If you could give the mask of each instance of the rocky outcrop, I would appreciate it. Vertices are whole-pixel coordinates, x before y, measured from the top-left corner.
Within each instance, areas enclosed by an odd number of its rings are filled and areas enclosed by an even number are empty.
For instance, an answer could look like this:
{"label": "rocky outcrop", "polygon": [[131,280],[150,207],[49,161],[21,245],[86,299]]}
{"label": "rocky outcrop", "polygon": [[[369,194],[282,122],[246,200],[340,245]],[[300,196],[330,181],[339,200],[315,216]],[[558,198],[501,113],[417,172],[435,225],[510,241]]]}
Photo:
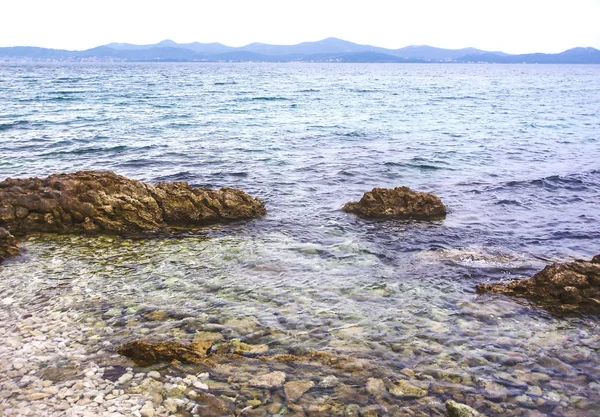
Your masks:
{"label": "rocky outcrop", "polygon": [[197,226],[253,218],[267,214],[263,202],[251,197],[242,191],[228,188],[217,190],[193,188],[186,183],[162,183],[150,185],[109,172],[82,171],[70,174],[57,174],[44,179],[37,178],[23,179],[8,179],[0,183],[0,224],[17,236],[33,232],[70,233],[85,233],[90,234],[105,233],[122,235],[164,231],[170,228]]}
{"label": "rocky outcrop", "polygon": [[15,237],[11,234],[5,229],[0,227],[0,263],[4,260],[9,257],[20,255],[20,251],[16,241]]}
{"label": "rocky outcrop", "polygon": [[600,313],[600,254],[589,261],[578,261],[563,263],[555,263],[548,266],[532,277],[527,279],[514,281],[504,284],[485,284],[477,286],[477,293],[503,294],[513,296],[519,296],[544,303],[549,310],[576,310],[586,312]]}
{"label": "rocky outcrop", "polygon": [[398,187],[393,189],[374,188],[373,190],[364,194],[360,201],[347,203],[343,209],[345,212],[352,213],[365,218],[385,218],[408,219],[431,220],[445,218],[447,210],[440,198],[432,194],[414,191],[407,187]]}

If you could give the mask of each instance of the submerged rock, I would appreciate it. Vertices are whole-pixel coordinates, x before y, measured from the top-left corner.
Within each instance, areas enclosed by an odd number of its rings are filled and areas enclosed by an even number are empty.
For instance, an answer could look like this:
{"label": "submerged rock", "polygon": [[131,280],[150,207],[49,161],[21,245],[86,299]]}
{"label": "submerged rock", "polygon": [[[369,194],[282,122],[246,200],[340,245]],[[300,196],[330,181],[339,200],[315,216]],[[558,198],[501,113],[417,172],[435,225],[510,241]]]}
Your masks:
{"label": "submerged rock", "polygon": [[524,297],[536,301],[547,303],[548,309],[571,310],[600,313],[600,255],[595,257],[589,262],[580,260],[572,262],[551,264],[532,277],[527,279],[514,281],[504,284],[485,284],[477,286],[477,293],[490,293]]}
{"label": "submerged rock", "polygon": [[147,366],[162,362],[169,362],[176,360],[184,363],[207,364],[211,364],[211,362],[207,357],[207,350],[195,349],[195,345],[188,346],[181,343],[173,342],[150,343],[143,341],[133,341],[121,346],[117,349],[118,353],[131,359],[139,366]]}
{"label": "submerged rock", "polygon": [[5,229],[0,227],[0,262],[10,257],[19,255],[20,251],[15,238],[12,234]]}
{"label": "submerged rock", "polygon": [[198,226],[214,223],[247,219],[265,215],[266,211],[262,202],[239,190],[224,188],[217,190],[193,188],[186,183],[162,183],[150,185],[109,172],[83,171],[69,174],[57,174],[46,178],[8,179],[0,183],[0,223],[13,233],[21,235],[33,232],[72,233],[85,233],[89,234],[108,233],[121,235],[161,231],[169,228]]}
{"label": "submerged rock", "polygon": [[474,409],[469,406],[455,402],[455,401],[450,400],[446,402],[446,409],[449,417],[485,417],[480,413]]}
{"label": "submerged rock", "polygon": [[286,398],[288,402],[295,402],[304,394],[316,385],[314,382],[309,380],[304,381],[293,381],[289,382],[284,385],[284,391]]}
{"label": "submerged rock", "polygon": [[412,384],[405,380],[401,380],[394,383],[389,392],[396,397],[407,399],[408,398],[421,398],[427,395],[427,390],[418,387]]}
{"label": "submerged rock", "polygon": [[360,201],[347,203],[343,208],[344,212],[353,213],[366,218],[384,218],[415,219],[428,220],[445,218],[447,210],[446,207],[442,202],[440,198],[432,194],[414,191],[407,187],[398,187],[393,189],[374,188],[373,190],[364,194]]}
{"label": "submerged rock", "polygon": [[280,371],[273,372],[257,376],[249,381],[250,386],[256,387],[260,388],[273,389],[281,387],[284,383],[286,379],[286,374]]}

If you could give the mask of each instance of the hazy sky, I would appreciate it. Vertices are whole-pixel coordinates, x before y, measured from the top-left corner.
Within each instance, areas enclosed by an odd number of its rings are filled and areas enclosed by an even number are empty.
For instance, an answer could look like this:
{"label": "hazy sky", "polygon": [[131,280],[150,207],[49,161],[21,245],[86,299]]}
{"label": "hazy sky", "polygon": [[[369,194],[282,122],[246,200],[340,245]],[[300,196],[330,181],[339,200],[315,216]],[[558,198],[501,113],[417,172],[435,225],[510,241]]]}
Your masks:
{"label": "hazy sky", "polygon": [[71,49],[84,49],[112,42],[153,43],[166,39],[182,42],[220,42],[230,46],[240,46],[253,42],[289,44],[335,37],[359,43],[392,48],[424,44],[448,48],[475,47],[490,50],[500,50],[511,53],[542,52],[559,52],[575,46],[592,46],[600,49],[600,0],[370,0],[357,1],[319,0],[247,0],[191,1],[175,0],[163,1],[143,0],[0,0],[0,46],[37,46]]}

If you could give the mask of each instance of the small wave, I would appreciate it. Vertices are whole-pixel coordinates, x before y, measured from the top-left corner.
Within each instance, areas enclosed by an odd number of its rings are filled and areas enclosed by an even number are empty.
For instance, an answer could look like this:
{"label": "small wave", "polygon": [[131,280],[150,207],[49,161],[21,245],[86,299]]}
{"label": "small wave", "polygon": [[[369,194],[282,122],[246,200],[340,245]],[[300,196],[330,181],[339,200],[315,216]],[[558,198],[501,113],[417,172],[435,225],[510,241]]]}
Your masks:
{"label": "small wave", "polygon": [[22,120],[18,120],[20,121],[16,121],[2,124],[1,122],[0,125],[0,131],[4,131],[16,128],[27,126],[30,124],[28,121]]}
{"label": "small wave", "polygon": [[523,189],[532,188],[541,189],[549,191],[564,190],[580,192],[597,188],[600,178],[599,179],[600,170],[591,170],[578,173],[569,174],[563,176],[555,175],[529,180],[514,180],[486,187],[483,191],[505,191],[515,189]]}
{"label": "small wave", "polygon": [[518,206],[522,206],[522,203],[516,200],[507,199],[503,199],[493,203],[496,205],[507,205]]}
{"label": "small wave", "polygon": [[68,155],[82,155],[103,153],[110,152],[121,152],[125,150],[129,149],[129,147],[125,145],[119,145],[112,147],[102,147],[82,148],[70,150],[66,150],[50,152],[42,154],[41,156]]}
{"label": "small wave", "polygon": [[184,181],[188,182],[197,178],[198,177],[194,174],[188,171],[183,171],[174,174],[163,176],[158,177],[154,178],[154,181],[158,182],[162,181],[169,182],[180,182]]}
{"label": "small wave", "polygon": [[349,138],[363,138],[367,136],[364,132],[361,132],[354,130],[351,132],[341,133],[340,136],[343,136]]}
{"label": "small wave", "polygon": [[222,177],[223,176],[243,177],[248,177],[249,174],[246,172],[215,172],[217,173],[213,173],[212,176]]}
{"label": "small wave", "polygon": [[291,99],[284,97],[283,97],[252,97],[251,100],[254,101],[287,101]]}
{"label": "small wave", "polygon": [[139,167],[162,166],[169,166],[175,163],[159,159],[140,158],[142,159],[137,159],[129,160],[125,162],[119,164],[120,167]]}
{"label": "small wave", "polygon": [[223,82],[214,82],[213,86],[214,85],[218,86],[225,85],[235,85],[238,83],[234,81],[225,81]]}
{"label": "small wave", "polygon": [[407,164],[408,167],[414,168],[426,171],[445,170],[452,170],[452,169],[444,167],[440,167],[435,165],[425,164]]}

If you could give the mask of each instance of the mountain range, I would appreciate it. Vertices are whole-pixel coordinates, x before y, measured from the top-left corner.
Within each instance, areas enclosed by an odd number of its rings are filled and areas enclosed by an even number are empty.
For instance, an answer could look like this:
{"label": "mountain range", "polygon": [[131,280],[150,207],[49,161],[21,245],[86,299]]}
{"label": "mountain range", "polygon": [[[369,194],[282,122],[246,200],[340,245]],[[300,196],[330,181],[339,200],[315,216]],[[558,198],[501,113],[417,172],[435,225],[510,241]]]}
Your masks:
{"label": "mountain range", "polygon": [[306,42],[295,45],[274,45],[259,43],[254,43],[241,47],[231,47],[218,43],[179,43],[169,40],[165,40],[156,44],[138,45],[123,43],[112,43],[82,51],[75,51],[34,47],[0,47],[0,62],[25,61],[101,61],[146,62],[314,62],[415,63],[437,62],[442,63],[528,63],[561,64],[600,64],[600,50],[593,48],[575,48],[556,54],[537,53],[513,55],[496,51],[486,51],[474,48],[446,49],[427,46],[410,46],[398,49],[390,49],[367,45],[362,45],[335,38],[329,38],[315,42]]}

